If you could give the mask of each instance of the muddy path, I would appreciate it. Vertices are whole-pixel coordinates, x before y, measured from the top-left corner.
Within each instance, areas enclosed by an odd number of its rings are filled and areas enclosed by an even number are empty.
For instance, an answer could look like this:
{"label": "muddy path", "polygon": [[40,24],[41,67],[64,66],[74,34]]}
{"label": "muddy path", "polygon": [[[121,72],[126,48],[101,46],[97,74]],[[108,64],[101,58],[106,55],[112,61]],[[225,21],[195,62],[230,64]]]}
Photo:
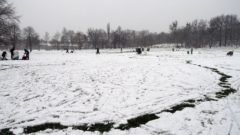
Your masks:
{"label": "muddy path", "polygon": [[[92,132],[99,131],[100,133],[107,132],[108,132],[113,129],[126,130],[130,130],[128,129],[139,127],[144,124],[148,123],[150,121],[161,118],[157,116],[157,114],[166,113],[170,113],[174,114],[175,112],[180,111],[186,108],[193,108],[197,105],[203,102],[213,101],[217,101],[228,96],[238,91],[232,87],[229,81],[229,79],[233,76],[231,76],[219,71],[218,69],[200,65],[194,64],[188,62],[187,64],[197,66],[201,68],[207,69],[219,75],[220,76],[218,84],[221,88],[221,90],[217,92],[210,96],[211,95],[205,95],[202,97],[195,99],[189,99],[178,104],[176,104],[158,112],[146,114],[127,120],[127,123],[114,126],[116,123],[110,121],[106,121],[101,123],[90,124],[88,123],[80,125],[63,125],[60,123],[45,123],[38,125],[23,127],[23,133],[26,134],[34,133],[48,129],[54,129],[61,130],[66,129],[70,127],[74,130],[88,131]],[[0,134],[7,135],[15,135],[13,134],[15,133],[11,132],[11,128],[6,128],[1,130],[0,129]]]}

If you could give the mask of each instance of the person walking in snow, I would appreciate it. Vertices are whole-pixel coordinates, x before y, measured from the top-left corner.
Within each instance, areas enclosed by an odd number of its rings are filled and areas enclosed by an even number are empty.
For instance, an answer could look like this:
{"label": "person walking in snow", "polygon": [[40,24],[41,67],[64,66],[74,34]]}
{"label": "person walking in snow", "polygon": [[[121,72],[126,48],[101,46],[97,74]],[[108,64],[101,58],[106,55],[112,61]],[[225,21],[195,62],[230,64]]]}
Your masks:
{"label": "person walking in snow", "polygon": [[100,49],[98,48],[96,48],[96,54],[100,54]]}
{"label": "person walking in snow", "polygon": [[7,52],[5,51],[2,52],[2,56],[1,60],[7,60],[6,55],[7,57]]}
{"label": "person walking in snow", "polygon": [[10,49],[11,59],[13,59],[14,55],[15,47],[14,47]]}

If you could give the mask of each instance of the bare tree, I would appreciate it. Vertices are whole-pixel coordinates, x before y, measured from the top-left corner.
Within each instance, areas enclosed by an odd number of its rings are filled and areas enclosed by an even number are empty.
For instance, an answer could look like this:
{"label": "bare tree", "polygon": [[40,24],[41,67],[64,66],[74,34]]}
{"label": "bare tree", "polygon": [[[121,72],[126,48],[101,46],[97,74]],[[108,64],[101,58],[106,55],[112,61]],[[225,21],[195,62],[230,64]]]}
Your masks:
{"label": "bare tree", "polygon": [[172,42],[176,44],[177,44],[177,35],[178,23],[179,22],[175,21],[169,26],[170,32],[171,30]]}
{"label": "bare tree", "polygon": [[75,44],[74,39],[75,32],[73,30],[69,30],[67,33],[67,36],[69,40],[69,47],[73,49],[73,45]]}
{"label": "bare tree", "polygon": [[[18,20],[19,17],[17,16],[16,15],[15,11],[12,5],[7,2],[7,0],[0,0],[0,44],[5,44],[3,45],[10,44],[12,39],[11,36],[13,29],[12,31],[13,25],[16,29],[14,30],[17,30]],[[13,46],[15,46],[15,41],[14,44]]]}
{"label": "bare tree", "polygon": [[113,42],[113,48],[117,48],[122,47],[122,29],[119,25],[116,31],[113,31],[112,36],[113,34],[112,44]]}
{"label": "bare tree", "polygon": [[82,49],[84,43],[87,39],[87,38],[85,34],[81,32],[77,32],[74,36],[74,42],[78,45],[78,49]]}
{"label": "bare tree", "polygon": [[50,38],[50,34],[47,32],[45,32],[44,39],[45,43],[48,45]]}
{"label": "bare tree", "polygon": [[21,35],[21,31],[18,25],[19,24],[13,23],[10,25],[10,40],[13,47],[15,48],[17,43],[20,39]]}
{"label": "bare tree", "polygon": [[69,50],[69,46],[70,42],[69,44],[70,39],[68,35],[68,32],[66,28],[63,28],[61,36],[61,42],[66,48],[66,45]]}
{"label": "bare tree", "polygon": [[61,43],[66,47],[67,47],[67,49],[73,48],[74,43],[74,39],[75,33],[73,30],[68,30],[65,28],[63,28],[62,33],[61,39]]}
{"label": "bare tree", "polygon": [[51,44],[55,45],[58,51],[60,48],[60,42],[61,34],[58,32],[54,34],[51,41]]}
{"label": "bare tree", "polygon": [[110,42],[111,38],[111,32],[110,23],[108,23],[107,26],[107,40],[108,44],[107,42],[107,47],[110,47],[111,41]]}
{"label": "bare tree", "polygon": [[37,46],[38,44],[39,46],[39,36],[35,31],[33,27],[29,26],[23,29],[24,38],[26,42],[26,47],[30,49],[31,52],[33,49],[33,45]]}
{"label": "bare tree", "polygon": [[103,45],[107,44],[107,34],[104,30],[100,29],[96,29],[90,28],[87,32],[89,40],[93,47],[93,48],[97,49],[95,48],[100,48],[100,47],[104,48],[105,46]]}

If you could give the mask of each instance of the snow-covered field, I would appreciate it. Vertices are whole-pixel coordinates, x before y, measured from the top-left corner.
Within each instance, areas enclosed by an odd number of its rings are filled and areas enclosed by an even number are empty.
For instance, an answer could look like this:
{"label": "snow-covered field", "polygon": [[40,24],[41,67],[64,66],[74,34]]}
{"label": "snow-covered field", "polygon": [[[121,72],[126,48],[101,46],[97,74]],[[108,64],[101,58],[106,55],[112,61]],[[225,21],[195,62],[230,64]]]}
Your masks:
{"label": "snow-covered field", "polygon": [[62,51],[35,51],[31,53],[29,61],[0,61],[0,134],[31,134],[42,135],[46,134],[51,135],[103,134],[112,135],[150,135],[161,134],[194,135],[199,134],[236,135],[240,135],[240,49],[235,50],[232,57],[226,56],[226,52],[232,49],[222,48],[216,48],[214,49],[202,49],[194,50],[194,55],[187,55],[186,50],[181,50],[177,52],[171,52],[171,49],[153,49],[149,52],[139,55],[132,53],[113,53],[121,50],[101,50],[101,55],[96,55],[94,50],[89,50],[77,51],[73,54],[67,54]]}

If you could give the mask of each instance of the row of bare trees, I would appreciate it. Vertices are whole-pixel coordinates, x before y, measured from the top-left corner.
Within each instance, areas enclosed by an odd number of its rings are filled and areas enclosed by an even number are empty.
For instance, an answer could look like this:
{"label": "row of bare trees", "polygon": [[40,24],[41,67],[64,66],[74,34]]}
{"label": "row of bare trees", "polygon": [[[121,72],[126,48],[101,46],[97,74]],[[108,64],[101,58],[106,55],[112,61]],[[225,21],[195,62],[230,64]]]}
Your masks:
{"label": "row of bare trees", "polygon": [[[72,48],[72,47],[80,49],[85,48],[122,48],[131,47],[142,46],[140,47],[152,45],[158,43],[158,34],[156,33],[151,33],[148,31],[141,31],[127,30],[123,30],[120,26],[115,30],[111,30],[110,28],[110,24],[108,24],[107,27],[106,32],[104,29],[100,29],[90,28],[87,30],[86,34],[82,32],[75,32],[72,30],[68,30],[64,28],[61,33],[58,32],[54,34],[49,42],[51,45],[55,46],[55,48],[59,49],[64,46],[66,48]],[[49,41],[49,37],[47,32],[44,37],[44,39],[45,43]]]}
{"label": "row of bare trees", "polygon": [[194,20],[193,22],[189,23],[182,27],[179,27],[177,21],[174,21],[170,26],[170,31],[171,31],[169,36],[168,43],[174,43],[182,46],[189,47],[197,47],[197,48],[210,46],[208,47],[217,46],[231,46],[236,45],[234,46],[240,45],[240,21],[239,21],[237,16],[235,15],[222,15],[213,18],[209,21],[203,20]]}
{"label": "row of bare trees", "polygon": [[214,17],[210,21],[202,20],[195,20],[189,23],[184,26],[179,26],[177,21],[175,21],[169,26],[170,32],[168,33],[152,33],[146,30],[141,31],[129,30],[130,29],[123,30],[120,26],[115,30],[110,30],[110,24],[107,25],[106,31],[103,29],[96,29],[92,28],[88,29],[87,34],[80,32],[74,33],[74,31],[63,29],[62,34],[58,33],[55,34],[52,41],[56,41],[58,39],[56,43],[60,44],[71,45],[77,45],[79,49],[83,48],[115,48],[138,47],[145,47],[150,46],[156,44],[161,44],[165,43],[170,44],[176,44],[176,46],[202,48],[200,47],[225,46],[234,46],[240,45],[240,21],[236,15],[223,15]]}

